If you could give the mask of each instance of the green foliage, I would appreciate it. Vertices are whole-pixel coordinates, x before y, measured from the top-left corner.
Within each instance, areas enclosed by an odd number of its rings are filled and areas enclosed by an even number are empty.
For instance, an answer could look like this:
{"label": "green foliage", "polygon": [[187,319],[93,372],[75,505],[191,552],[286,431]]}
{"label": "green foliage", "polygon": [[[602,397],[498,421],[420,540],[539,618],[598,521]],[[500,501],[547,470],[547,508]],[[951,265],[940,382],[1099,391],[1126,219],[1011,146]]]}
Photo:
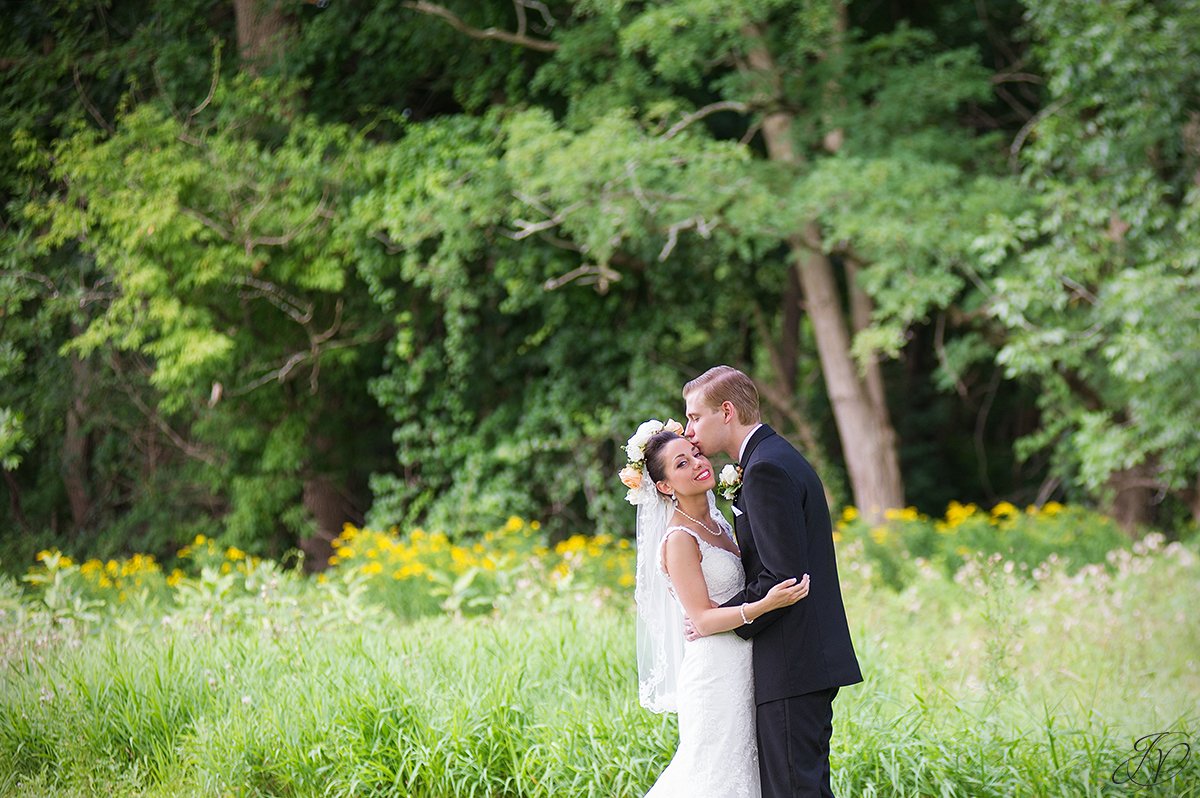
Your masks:
{"label": "green foliage", "polygon": [[[510,514],[539,514],[539,508],[555,507],[550,523],[568,530],[586,518],[604,532],[624,523],[608,485],[616,441],[648,413],[670,413],[686,370],[655,360],[667,352],[676,363],[734,340],[720,329],[694,323],[695,316],[727,313],[757,288],[736,271],[755,267],[737,262],[738,228],[714,242],[725,252],[704,251],[669,228],[676,223],[709,231],[755,190],[744,172],[745,157],[729,145],[685,137],[668,141],[652,137],[624,115],[615,113],[581,134],[558,125],[542,111],[424,124],[394,146],[377,148],[366,169],[375,187],[357,197],[348,227],[362,241],[368,234],[385,242],[360,248],[359,269],[377,301],[393,318],[397,332],[389,352],[389,374],[373,383],[373,392],[392,417],[402,476],[380,475],[373,482],[376,521],[476,529],[495,526]],[[669,297],[674,313],[655,313],[658,297]],[[725,289],[715,303],[701,275]],[[669,246],[685,257],[658,258]],[[574,167],[583,160],[593,165],[585,174]],[[578,286],[580,282],[597,284],[599,294]],[[698,185],[721,187],[698,193]]]}
{"label": "green foliage", "polygon": [[[1101,502],[1121,480],[1158,489],[1173,520],[1193,511],[1200,443],[1196,436],[1197,306],[1197,24],[1189,2],[883,5],[782,0],[751,4],[714,0],[445,3],[468,29],[521,30],[552,52],[476,37],[398,0],[289,6],[280,18],[282,58],[250,69],[240,61],[234,9],[208,0],[92,4],[59,0],[14,8],[2,32],[5,77],[0,96],[0,461],[5,470],[1,549],[19,562],[44,544],[85,556],[171,550],[202,533],[262,554],[330,540],[343,520],[481,532],[515,514],[544,519],[552,541],[580,529],[619,536],[632,522],[614,479],[618,445],[644,417],[678,415],[680,384],[718,361],[742,366],[772,391],[768,419],[800,433],[837,493],[841,455],[815,353],[819,343],[791,287],[795,240],[811,221],[838,269],[850,264],[872,314],[848,327],[860,365],[885,357],[884,388],[900,430],[911,501],[925,508],[954,496],[992,502],[1059,485],[1057,496]],[[775,111],[790,118],[787,164],[767,150],[763,129]]]}
{"label": "green foliage", "polygon": [[1013,218],[986,243],[985,257],[1006,262],[989,289],[987,312],[1007,330],[1007,340],[996,357],[1010,375],[1033,378],[1041,388],[1039,403],[1046,422],[1041,432],[1025,441],[1025,450],[1044,447],[1052,449],[1058,473],[1096,495],[1114,478],[1131,473],[1163,491],[1182,491],[1194,484],[1200,461],[1200,446],[1193,431],[1200,407],[1189,378],[1200,366],[1196,320],[1200,264],[1196,222],[1200,198],[1193,181],[1200,162],[1196,125],[1198,63],[1189,50],[1200,29],[1188,3],[1154,5],[1041,3],[1028,13],[1038,56],[1045,63],[1050,96],[1022,154],[1024,184],[1036,208]]}
{"label": "green foliage", "polygon": [[[86,129],[58,143],[53,174],[67,191],[25,210],[30,220],[46,229],[39,242],[48,256],[75,242],[117,288],[64,349],[64,356],[94,359],[101,351],[134,356],[145,366],[152,414],[194,440],[173,441],[200,466],[195,487],[223,497],[230,507],[225,522],[233,540],[251,546],[299,504],[304,481],[319,474],[366,474],[371,464],[354,462],[360,446],[355,440],[339,446],[329,430],[352,417],[372,417],[362,384],[373,365],[359,354],[380,336],[364,289],[356,283],[348,255],[327,232],[349,189],[343,175],[358,146],[347,129],[285,119],[286,110],[260,100],[272,84],[232,80],[219,86],[203,114],[180,119],[161,106],[146,104],[119,118],[119,131],[107,137]],[[309,529],[303,516],[295,516],[290,533],[304,538]],[[185,528],[177,543],[193,533]]]}

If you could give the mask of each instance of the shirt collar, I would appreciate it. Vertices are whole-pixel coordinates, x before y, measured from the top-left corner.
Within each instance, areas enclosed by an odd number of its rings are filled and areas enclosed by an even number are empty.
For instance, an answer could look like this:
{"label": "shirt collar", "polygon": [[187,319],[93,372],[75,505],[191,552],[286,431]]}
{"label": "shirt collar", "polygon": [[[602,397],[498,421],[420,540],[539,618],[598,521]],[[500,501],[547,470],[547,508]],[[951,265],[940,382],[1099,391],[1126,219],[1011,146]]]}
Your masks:
{"label": "shirt collar", "polygon": [[743,440],[740,446],[739,451],[738,462],[740,463],[743,459],[746,447],[750,439],[759,428],[763,426],[762,423],[759,423],[752,427]]}

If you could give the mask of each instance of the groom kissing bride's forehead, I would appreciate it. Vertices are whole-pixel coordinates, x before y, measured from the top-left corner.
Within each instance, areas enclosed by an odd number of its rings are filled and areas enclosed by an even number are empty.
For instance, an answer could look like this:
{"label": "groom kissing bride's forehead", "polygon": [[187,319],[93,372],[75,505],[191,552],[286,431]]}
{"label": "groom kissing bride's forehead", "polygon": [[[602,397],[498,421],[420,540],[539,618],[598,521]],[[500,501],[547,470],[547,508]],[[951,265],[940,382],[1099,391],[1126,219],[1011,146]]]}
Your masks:
{"label": "groom kissing bride's forehead", "polygon": [[[752,671],[759,779],[749,779],[749,795],[831,797],[829,756],[834,700],[839,688],[863,681],[848,627],[839,584],[830,515],[823,484],[810,463],[783,437],[761,422],[758,392],[751,378],[735,368],[717,365],[683,387],[687,421],[684,433],[701,458],[723,453],[737,464],[725,496],[733,499],[734,533],[745,581],[740,591],[712,599],[721,608],[752,608],[782,583],[808,575],[808,590],[804,599],[769,611],[715,637],[752,641]],[[680,749],[685,747],[685,735],[702,748],[709,732],[699,718],[686,718],[680,711]],[[694,622],[686,624],[686,639],[692,643],[705,637]],[[688,795],[708,795],[703,786],[692,782]],[[651,796],[674,794],[655,785]],[[706,753],[694,750],[688,760],[704,759]]]}
{"label": "groom kissing bride's forehead", "polygon": [[735,461],[740,460],[740,447],[746,432],[760,424],[759,397],[754,383],[743,372],[728,366],[716,366],[686,384],[683,389],[687,422],[684,435],[705,455],[710,456],[723,452]]}

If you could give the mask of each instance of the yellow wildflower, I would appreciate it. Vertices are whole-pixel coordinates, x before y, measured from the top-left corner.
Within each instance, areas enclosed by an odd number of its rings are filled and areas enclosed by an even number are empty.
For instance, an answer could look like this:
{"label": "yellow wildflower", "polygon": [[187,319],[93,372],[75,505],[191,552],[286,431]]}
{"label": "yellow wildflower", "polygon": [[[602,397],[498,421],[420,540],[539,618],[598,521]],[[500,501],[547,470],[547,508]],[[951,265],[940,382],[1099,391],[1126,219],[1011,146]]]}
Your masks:
{"label": "yellow wildflower", "polygon": [[973,503],[964,505],[956,501],[951,501],[946,510],[945,518],[947,526],[951,529],[958,526],[977,512],[979,508]]}
{"label": "yellow wildflower", "polygon": [[991,515],[993,520],[1010,519],[1020,514],[1019,509],[1010,502],[1004,501],[999,503],[992,508]]}
{"label": "yellow wildflower", "polygon": [[847,505],[843,510],[841,516],[841,521],[848,523],[850,523],[857,519],[859,515],[857,508],[851,505]]}

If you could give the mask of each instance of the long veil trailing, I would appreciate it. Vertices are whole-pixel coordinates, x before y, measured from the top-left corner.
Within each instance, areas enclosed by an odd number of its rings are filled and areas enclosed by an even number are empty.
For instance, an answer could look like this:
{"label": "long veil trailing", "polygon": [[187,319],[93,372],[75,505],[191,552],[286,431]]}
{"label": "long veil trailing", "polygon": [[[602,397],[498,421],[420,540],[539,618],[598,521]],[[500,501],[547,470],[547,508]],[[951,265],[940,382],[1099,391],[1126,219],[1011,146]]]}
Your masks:
{"label": "long veil trailing", "polygon": [[[683,616],[662,566],[662,545],[674,513],[673,505],[655,489],[648,478],[639,489],[630,492],[630,500],[637,506],[636,571],[635,599],[637,607],[636,637],[640,703],[648,710],[658,713],[677,711],[677,692],[678,676],[684,652]],[[708,493],[710,516],[726,531],[730,526],[717,507],[713,493]]]}
{"label": "long veil trailing", "polygon": [[636,637],[640,703],[651,712],[677,712],[677,683],[684,645],[682,614],[672,594],[669,582],[661,566],[661,550],[666,531],[674,512],[673,507],[654,487],[648,478],[636,494],[637,518],[635,599],[637,607]]}

